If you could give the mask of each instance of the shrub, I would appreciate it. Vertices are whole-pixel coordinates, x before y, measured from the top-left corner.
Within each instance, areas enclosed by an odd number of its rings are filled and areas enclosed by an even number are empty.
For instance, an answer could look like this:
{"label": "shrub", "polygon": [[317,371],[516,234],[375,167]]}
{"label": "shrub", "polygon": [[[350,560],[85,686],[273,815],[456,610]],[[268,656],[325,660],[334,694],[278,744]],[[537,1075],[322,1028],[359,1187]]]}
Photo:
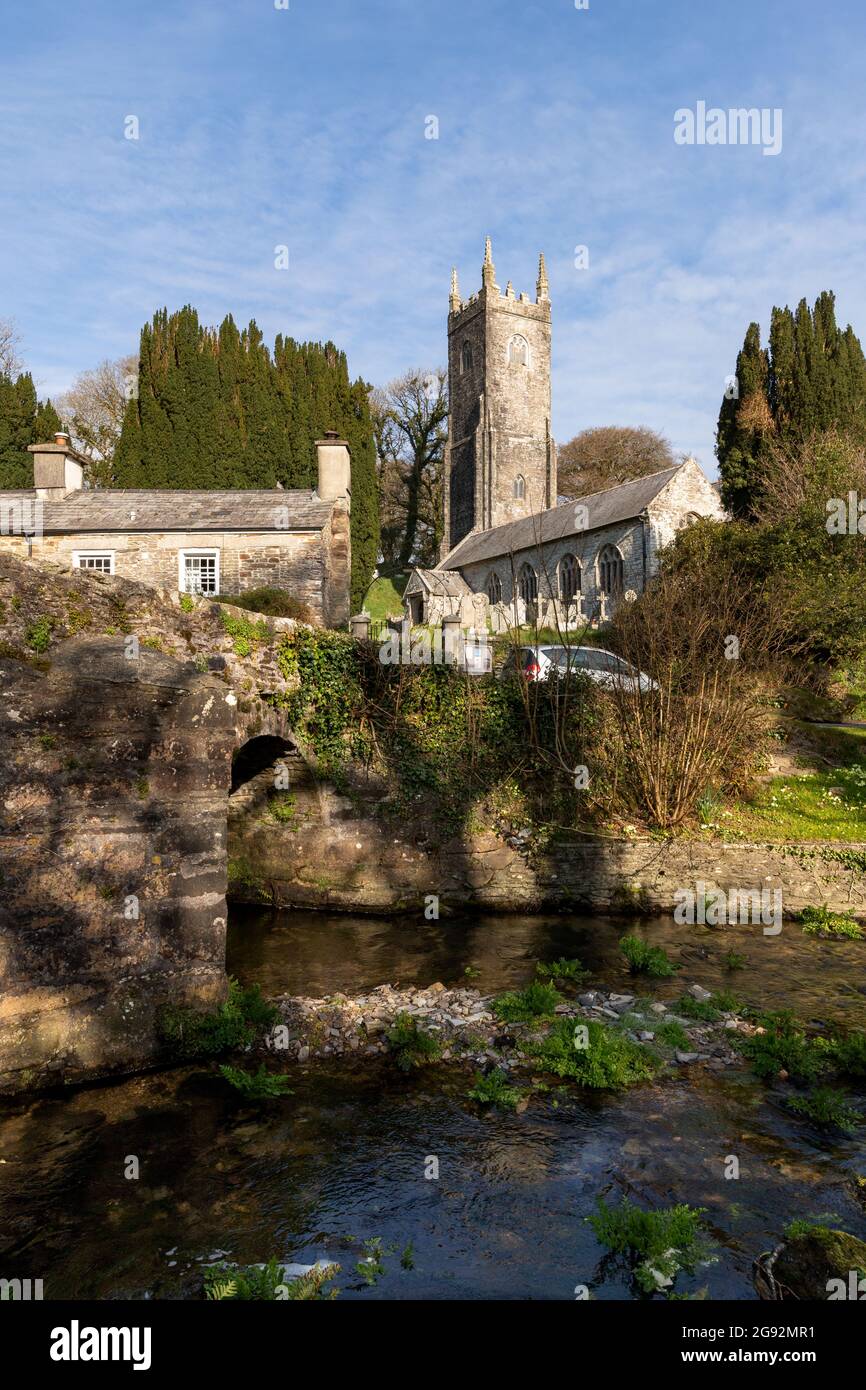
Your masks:
{"label": "shrub", "polygon": [[583,967],[579,959],[568,959],[560,957],[556,962],[537,962],[536,971],[538,975],[549,980],[565,980],[577,984],[581,983],[590,977],[591,972]]}
{"label": "shrub", "polygon": [[512,991],[504,993],[493,1001],[492,1010],[502,1020],[506,1022],[528,1021],[554,1016],[556,1005],[564,1002],[563,996],[551,985],[538,981],[533,981],[522,991]]}
{"label": "shrub", "polygon": [[191,1009],[170,1007],[162,1012],[161,1031],[163,1038],[177,1049],[179,1055],[189,1058],[207,1057],[248,1046],[268,1028],[272,1026],[278,1017],[277,1010],[263,999],[257,984],[243,989],[235,978],[229,980],[228,999],[216,1012],[204,1013]]}
{"label": "shrub", "polygon": [[288,1077],[281,1074],[272,1074],[261,1064],[257,1072],[253,1073],[227,1065],[221,1065],[219,1070],[226,1081],[246,1099],[253,1101],[260,1101],[277,1098],[291,1093],[288,1088]]}
{"label": "shrub", "polygon": [[625,936],[619,943],[620,950],[627,962],[631,973],[636,974],[643,973],[655,978],[669,978],[682,967],[673,963],[662,948],[652,946],[635,936]]}
{"label": "shrub", "polygon": [[821,1129],[835,1129],[851,1133],[863,1120],[858,1111],[848,1103],[847,1099],[843,1093],[830,1087],[823,1086],[814,1088],[807,1096],[791,1096],[787,1101],[788,1108],[809,1120]]}
{"label": "shrub", "polygon": [[441,1043],[432,1034],[420,1027],[416,1018],[403,1012],[398,1014],[387,1038],[399,1069],[407,1073],[414,1068],[420,1068],[437,1060],[441,1053]]}
{"label": "shrub", "polygon": [[43,616],[27,627],[25,634],[25,641],[30,648],[37,653],[43,653],[50,645],[52,631],[54,626],[54,620],[49,616]]}
{"label": "shrub", "polygon": [[473,1087],[468,1092],[469,1097],[485,1105],[493,1105],[503,1109],[515,1109],[521,1097],[519,1089],[509,1085],[507,1075],[501,1070],[495,1070],[486,1075],[476,1071]]}
{"label": "shrub", "polygon": [[838,913],[831,912],[825,906],[819,907],[807,907],[801,914],[802,929],[806,934],[829,938],[863,940],[863,929],[850,912]]}
{"label": "shrub", "polygon": [[222,1263],[205,1271],[204,1280],[207,1300],[261,1301],[285,1301],[331,1299],[337,1296],[337,1289],[323,1293],[324,1285],[332,1280],[341,1268],[336,1264],[311,1269],[308,1273],[289,1281],[285,1279],[284,1266],[273,1256],[264,1266],[233,1267]]}
{"label": "shrub", "polygon": [[722,958],[725,969],[732,971],[736,971],[745,968],[747,962],[745,957],[730,949]]}
{"label": "shrub", "polygon": [[830,1046],[830,1055],[833,1067],[842,1075],[860,1079],[866,1077],[866,1033],[855,1032],[847,1034],[834,1034]]}
{"label": "shrub", "polygon": [[[658,1059],[644,1048],[633,1042],[622,1031],[593,1020],[583,1024],[567,1017],[556,1020],[544,1040],[531,1047],[530,1052],[542,1069],[559,1076],[569,1078],[588,1088],[599,1089],[622,1089],[652,1077],[658,1066]],[[580,1044],[585,1038],[586,1046]]]}
{"label": "shrub", "polygon": [[308,606],[287,591],[279,588],[264,586],[235,596],[217,595],[217,601],[222,602],[269,616],[290,618],[303,623],[312,623],[313,616]]}
{"label": "shrub", "polygon": [[763,1016],[760,1021],[766,1031],[747,1038],[737,1036],[733,1041],[746,1057],[754,1073],[763,1080],[770,1080],[783,1070],[795,1081],[809,1083],[828,1069],[831,1045],[824,1040],[807,1036],[802,1026],[787,1011]]}
{"label": "shrub", "polygon": [[628,1255],[635,1264],[634,1275],[639,1286],[648,1293],[659,1288],[665,1280],[674,1278],[681,1268],[691,1272],[697,1264],[710,1256],[712,1247],[702,1223],[703,1208],[693,1208],[683,1204],[655,1211],[646,1211],[624,1198],[618,1207],[610,1206],[598,1199],[596,1212],[587,1219],[600,1243],[615,1253]]}

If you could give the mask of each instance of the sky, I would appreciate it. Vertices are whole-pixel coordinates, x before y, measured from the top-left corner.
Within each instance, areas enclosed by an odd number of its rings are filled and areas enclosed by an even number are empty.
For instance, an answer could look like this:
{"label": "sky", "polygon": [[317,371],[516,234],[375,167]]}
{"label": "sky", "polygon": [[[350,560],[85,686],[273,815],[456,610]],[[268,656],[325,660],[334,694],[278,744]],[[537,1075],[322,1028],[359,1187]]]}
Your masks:
{"label": "sky", "polygon": [[[539,252],[546,252],[553,314],[553,430],[561,442],[587,426],[649,425],[715,475],[714,434],[720,399],[750,320],[767,329],[771,307],[835,290],[838,316],[866,338],[866,82],[866,9],[861,0],[593,0],[582,10],[571,0],[165,0],[133,5],[104,0],[30,0],[3,8],[0,31],[0,318],[14,318],[41,395],[57,396],[83,370],[137,349],[140,327],[159,308],[193,303],[205,323],[255,318],[265,335],[333,341],[348,354],[350,371],[379,386],[408,369],[445,363],[450,267],[456,264],[464,297],[479,288],[485,236],[491,235],[498,282],[534,294]],[[760,144],[678,144],[676,112],[706,107],[782,110],[782,149],[768,156]]]}

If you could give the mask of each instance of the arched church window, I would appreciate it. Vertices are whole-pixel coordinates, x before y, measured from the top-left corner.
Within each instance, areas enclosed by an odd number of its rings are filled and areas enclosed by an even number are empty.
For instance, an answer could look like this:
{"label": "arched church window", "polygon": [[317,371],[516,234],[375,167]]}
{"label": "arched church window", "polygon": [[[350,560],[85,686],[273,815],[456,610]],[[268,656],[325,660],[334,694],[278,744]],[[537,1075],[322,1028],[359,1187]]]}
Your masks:
{"label": "arched church window", "polygon": [[502,586],[500,578],[495,571],[491,571],[487,578],[486,587],[487,596],[491,604],[501,603],[502,599]]}
{"label": "arched church window", "polygon": [[465,372],[471,370],[473,365],[473,355],[471,342],[467,340],[463,343],[461,351],[461,372]]}
{"label": "arched church window", "polygon": [[522,500],[525,498],[525,480],[523,475],[517,475],[514,480],[513,487],[513,494],[515,499]]}
{"label": "arched church window", "polygon": [[536,573],[531,565],[524,563],[520,570],[518,578],[518,589],[521,598],[527,603],[536,601],[538,596],[538,581]]}
{"label": "arched church window", "polygon": [[600,589],[609,597],[621,594],[624,586],[624,565],[622,556],[615,546],[608,544],[600,552],[598,564]]}
{"label": "arched church window", "polygon": [[561,558],[559,566],[559,586],[560,598],[566,602],[574,600],[576,596],[581,590],[581,571],[580,562],[574,554],[567,554]]}
{"label": "arched church window", "polygon": [[528,366],[529,358],[529,349],[527,340],[520,335],[514,335],[510,340],[508,346],[508,361],[510,365]]}

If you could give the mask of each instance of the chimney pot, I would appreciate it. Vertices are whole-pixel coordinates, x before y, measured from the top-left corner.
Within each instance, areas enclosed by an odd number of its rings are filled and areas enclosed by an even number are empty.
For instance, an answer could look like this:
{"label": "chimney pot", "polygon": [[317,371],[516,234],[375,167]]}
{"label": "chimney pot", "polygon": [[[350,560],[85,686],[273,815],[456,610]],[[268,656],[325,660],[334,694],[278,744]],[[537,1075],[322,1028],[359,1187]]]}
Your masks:
{"label": "chimney pot", "polygon": [[56,432],[54,436],[54,442],[59,445],[69,445],[69,435],[65,432]]}

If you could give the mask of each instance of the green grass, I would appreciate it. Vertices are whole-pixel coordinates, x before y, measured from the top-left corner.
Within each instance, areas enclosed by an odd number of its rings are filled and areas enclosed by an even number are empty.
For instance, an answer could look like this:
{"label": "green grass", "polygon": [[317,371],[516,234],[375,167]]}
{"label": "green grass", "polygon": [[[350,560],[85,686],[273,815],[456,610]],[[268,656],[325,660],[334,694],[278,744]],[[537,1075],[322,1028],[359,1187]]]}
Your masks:
{"label": "green grass", "polygon": [[533,980],[524,990],[506,992],[493,1001],[492,1010],[503,1022],[519,1022],[553,1017],[556,1005],[565,1002],[563,997],[552,985]]}
{"label": "green grass", "polygon": [[396,1016],[393,1026],[386,1037],[399,1069],[405,1072],[427,1065],[437,1060],[441,1053],[441,1044],[436,1037],[419,1026],[417,1019],[406,1013],[401,1013]]}
{"label": "green grass", "polygon": [[[753,800],[733,803],[721,824],[721,833],[728,838],[737,838],[797,841],[831,840],[854,841],[866,839],[866,730],[829,730],[801,724],[816,751],[813,766],[799,773],[774,777],[760,787]],[[836,765],[828,768],[819,763],[820,756],[831,758]]]}
{"label": "green grass", "polygon": [[651,1078],[658,1068],[658,1059],[644,1048],[633,1042],[621,1031],[595,1020],[584,1023],[566,1017],[556,1020],[545,1038],[531,1047],[530,1052],[542,1070],[573,1080],[588,1088],[618,1090]]}
{"label": "green grass", "polygon": [[682,1025],[675,1021],[668,1021],[655,1029],[656,1039],[664,1045],[684,1050],[688,1050],[690,1046],[690,1041]]}
{"label": "green grass", "polygon": [[707,1001],[699,1001],[689,994],[683,994],[672,1007],[676,1013],[690,1020],[698,1022],[717,1022],[721,1013],[714,1003],[712,997]]}
{"label": "green grass", "polygon": [[492,1105],[502,1109],[514,1110],[521,1099],[521,1091],[509,1084],[507,1075],[499,1069],[486,1074],[476,1072],[473,1086],[467,1094],[471,1098],[484,1105]]}
{"label": "green grass", "polygon": [[684,1204],[648,1212],[626,1198],[617,1206],[608,1205],[599,1198],[595,1213],[587,1218],[599,1242],[611,1251],[628,1256],[634,1266],[634,1277],[640,1288],[650,1293],[659,1288],[660,1281],[655,1274],[672,1280],[681,1269],[692,1271],[697,1263],[710,1257],[712,1247],[702,1221],[704,1208],[692,1208]]}
{"label": "green grass", "polygon": [[671,978],[681,967],[673,963],[662,948],[652,946],[635,936],[627,936],[620,939],[619,948],[633,974],[646,974],[654,978]]}
{"label": "green grass", "polygon": [[389,617],[402,617],[404,609],[402,596],[409,578],[408,573],[389,577],[381,577],[373,580],[365,595],[362,610],[368,613],[373,621],[380,621]]}

